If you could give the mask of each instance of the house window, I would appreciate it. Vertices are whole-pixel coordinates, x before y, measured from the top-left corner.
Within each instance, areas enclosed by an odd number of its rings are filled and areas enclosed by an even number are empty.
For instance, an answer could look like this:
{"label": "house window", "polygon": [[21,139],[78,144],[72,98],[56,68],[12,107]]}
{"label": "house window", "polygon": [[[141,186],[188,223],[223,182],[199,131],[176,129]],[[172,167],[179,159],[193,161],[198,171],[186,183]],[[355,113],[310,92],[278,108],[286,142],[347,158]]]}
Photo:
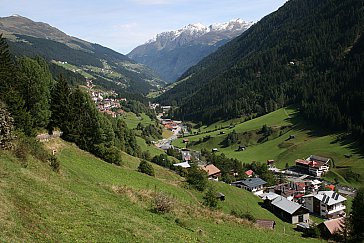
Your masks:
{"label": "house window", "polygon": [[298,222],[303,222],[303,217],[304,219],[303,215],[299,215],[298,220]]}

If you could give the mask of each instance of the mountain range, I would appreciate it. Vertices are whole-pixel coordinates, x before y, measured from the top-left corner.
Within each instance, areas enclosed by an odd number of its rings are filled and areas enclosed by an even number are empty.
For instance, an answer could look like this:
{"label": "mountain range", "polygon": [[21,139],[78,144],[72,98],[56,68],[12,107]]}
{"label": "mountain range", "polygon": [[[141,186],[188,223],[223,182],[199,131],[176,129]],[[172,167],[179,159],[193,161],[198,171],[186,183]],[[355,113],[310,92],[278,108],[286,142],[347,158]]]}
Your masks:
{"label": "mountain range", "polygon": [[221,46],[233,38],[239,35],[249,28],[254,23],[244,21],[240,19],[236,19],[226,23],[210,25],[206,26],[202,24],[190,24],[178,30],[165,32],[159,34],[154,38],[144,44],[133,49],[128,55],[130,58],[151,68],[165,80],[169,82],[173,82],[189,68],[197,63],[202,59],[215,51]]}
{"label": "mountain range", "polygon": [[177,104],[179,108],[174,112],[175,116],[181,119],[207,123],[238,117],[248,117],[264,114],[275,110],[280,107],[291,105],[297,106],[308,120],[333,129],[348,129],[359,135],[364,133],[364,84],[363,80],[364,60],[364,2],[353,0],[344,1],[338,0],[290,0],[278,10],[265,17],[242,34],[219,49],[185,72],[174,87],[156,99],[163,104]]}
{"label": "mountain range", "polygon": [[[27,18],[18,15],[14,15],[9,17],[0,18],[0,32],[7,38],[11,53],[16,56],[41,56],[53,65],[57,65],[76,73],[80,74],[86,78],[93,79],[95,84],[108,89],[121,90],[126,90],[131,92],[146,93],[165,85],[165,82],[158,77],[152,70],[143,65],[137,63],[126,56],[101,45],[88,42],[68,35],[54,27],[42,22],[35,22]],[[58,68],[50,68],[53,70]]]}

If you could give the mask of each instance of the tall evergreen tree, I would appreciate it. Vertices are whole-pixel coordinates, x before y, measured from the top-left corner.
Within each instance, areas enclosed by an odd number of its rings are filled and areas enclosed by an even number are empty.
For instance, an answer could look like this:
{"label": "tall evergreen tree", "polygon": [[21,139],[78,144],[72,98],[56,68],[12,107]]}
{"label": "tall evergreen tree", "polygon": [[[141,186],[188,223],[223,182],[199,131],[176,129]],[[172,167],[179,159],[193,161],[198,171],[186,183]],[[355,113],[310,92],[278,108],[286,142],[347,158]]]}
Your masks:
{"label": "tall evergreen tree", "polygon": [[17,89],[18,75],[16,68],[9,52],[9,48],[6,42],[5,38],[0,35],[0,99],[7,104],[7,108],[10,112],[14,119],[14,123],[18,129],[22,130],[28,135],[32,134],[33,130],[32,131],[33,122],[29,112],[26,111],[25,106],[25,102],[23,98]]}
{"label": "tall evergreen tree", "polygon": [[51,113],[52,113],[49,126],[52,130],[55,127],[59,127],[64,134],[69,134],[70,112],[70,99],[71,91],[66,80],[64,79],[63,75],[60,75],[58,80],[52,90],[51,101]]}
{"label": "tall evergreen tree", "polygon": [[34,122],[34,127],[38,127],[40,128],[44,127],[48,124],[51,113],[50,112],[50,91],[52,83],[52,76],[45,61],[41,58],[33,59],[27,57],[23,57],[18,60],[20,75],[18,83],[18,89],[25,101],[26,110],[29,111],[33,118]]}
{"label": "tall evergreen tree", "polygon": [[364,188],[360,188],[357,192],[357,193],[353,200],[352,205],[352,210],[350,222],[351,224],[351,231],[350,233],[353,239],[357,242],[362,242],[364,239],[364,226],[363,228],[364,222],[364,216],[363,218],[364,212]]}

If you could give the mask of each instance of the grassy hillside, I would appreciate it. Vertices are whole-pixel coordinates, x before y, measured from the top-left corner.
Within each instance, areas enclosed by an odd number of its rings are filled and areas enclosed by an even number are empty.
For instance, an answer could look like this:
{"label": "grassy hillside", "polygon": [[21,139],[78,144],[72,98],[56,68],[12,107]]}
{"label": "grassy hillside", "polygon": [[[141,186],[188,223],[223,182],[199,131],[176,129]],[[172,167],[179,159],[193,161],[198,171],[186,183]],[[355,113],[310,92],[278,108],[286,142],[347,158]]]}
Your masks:
{"label": "grassy hillside", "polygon": [[[13,242],[26,241],[54,241],[69,242],[73,241],[92,242],[193,242],[201,241],[206,242],[243,242],[292,242],[296,241],[307,242],[315,240],[300,238],[298,233],[293,231],[290,225],[284,223],[258,205],[259,199],[249,193],[222,183],[216,183],[216,187],[226,195],[227,199],[221,205],[221,210],[211,212],[200,205],[201,194],[193,190],[185,188],[182,177],[155,165],[156,178],[147,176],[136,171],[139,159],[123,154],[124,166],[118,167],[104,162],[68,143],[58,140],[53,140],[45,145],[49,148],[57,148],[58,152],[57,156],[61,163],[61,170],[59,174],[52,172],[48,166],[29,157],[27,168],[8,152],[0,152],[0,232],[0,240]],[[267,231],[256,228],[245,221],[237,219],[221,212],[230,212],[232,208],[243,211],[248,210],[257,218],[271,218],[277,220],[277,228],[273,231]],[[162,192],[169,196],[173,202],[173,210],[166,214],[156,214],[150,210],[152,198],[156,192]],[[283,234],[283,223],[287,233]]]}
{"label": "grassy hillside", "polygon": [[[295,109],[289,108],[285,109],[281,109],[258,118],[237,124],[237,120],[221,122],[200,129],[200,134],[189,137],[190,142],[196,141],[210,135],[212,137],[206,141],[191,147],[198,150],[205,148],[210,150],[213,148],[218,148],[219,152],[223,153],[229,157],[236,158],[244,162],[248,162],[257,161],[264,162],[269,159],[274,159],[277,163],[277,167],[284,168],[286,164],[293,165],[295,160],[299,158],[306,158],[312,154],[333,158],[336,166],[327,176],[327,179],[332,180],[336,177],[344,184],[350,184],[356,186],[364,185],[364,159],[363,154],[359,149],[360,147],[355,140],[351,140],[348,136],[338,140],[338,137],[342,137],[346,134],[334,134],[309,124],[299,114]],[[248,131],[255,131],[260,129],[265,125],[278,129],[283,126],[289,127],[289,130],[284,130],[281,136],[274,138],[268,136],[268,141],[248,146],[245,151],[236,151],[239,145],[234,144],[226,148],[221,144],[228,134],[234,130],[238,133],[242,133]],[[359,182],[345,180],[344,176],[350,168],[361,175],[361,181]],[[182,138],[174,141],[174,145],[181,147],[186,146],[182,142]],[[229,127],[232,123],[237,125],[231,128]],[[293,134],[295,138],[287,139]],[[221,130],[220,127],[226,127]]]}
{"label": "grassy hillside", "polygon": [[139,116],[138,117],[135,113],[129,112],[123,116],[124,120],[126,123],[129,129],[135,129],[139,123],[140,123],[144,124],[142,125],[154,124],[156,123],[149,118],[151,117],[149,117],[143,113]]}

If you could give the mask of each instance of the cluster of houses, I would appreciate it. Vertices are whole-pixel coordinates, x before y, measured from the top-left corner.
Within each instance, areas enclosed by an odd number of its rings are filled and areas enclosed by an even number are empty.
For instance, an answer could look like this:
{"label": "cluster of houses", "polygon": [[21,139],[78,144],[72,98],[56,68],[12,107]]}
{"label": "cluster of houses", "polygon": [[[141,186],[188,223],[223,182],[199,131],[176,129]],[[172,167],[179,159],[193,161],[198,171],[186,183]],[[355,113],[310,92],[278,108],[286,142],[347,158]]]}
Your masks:
{"label": "cluster of houses", "polygon": [[168,114],[169,110],[173,107],[171,106],[162,106],[158,103],[153,103],[149,102],[149,108],[155,110],[156,110],[159,106],[163,114]]}
{"label": "cluster of houses", "polygon": [[[258,177],[254,177],[254,170],[249,170],[245,171],[246,179],[232,182],[231,185],[247,190],[258,196],[264,201],[263,206],[279,217],[287,222],[307,227],[310,225],[310,214],[326,219],[319,226],[322,232],[328,237],[342,228],[341,223],[345,214],[345,203],[347,199],[335,191],[335,186],[329,184],[325,185],[318,178],[328,171],[329,167],[330,159],[312,155],[305,160],[296,160],[296,165],[306,174],[299,177],[286,177],[287,182],[274,185],[267,188],[267,182]],[[213,164],[203,164],[199,167],[206,172],[210,180],[218,181],[222,171]],[[198,153],[186,149],[181,150],[183,162],[173,165],[188,168],[190,167],[189,162],[194,158],[198,159]],[[259,224],[267,228],[274,228],[274,221],[270,220],[260,220]],[[270,169],[275,169],[274,160],[268,160],[267,164]]]}
{"label": "cluster of houses", "polygon": [[[299,161],[300,164],[304,164],[308,174],[313,176],[305,175],[306,176],[288,178],[288,182],[275,185],[270,187],[266,187],[267,182],[258,177],[253,177],[254,173],[251,169],[245,172],[247,179],[242,180],[231,183],[231,185],[242,188],[251,192],[263,199],[265,207],[279,217],[288,222],[300,226],[309,227],[310,219],[310,214],[326,219],[324,222],[318,225],[324,237],[330,237],[336,232],[340,231],[342,227],[343,218],[346,214],[345,212],[346,208],[345,203],[347,200],[344,196],[335,191],[335,186],[328,184],[323,187],[322,182],[315,178],[328,171],[328,164],[330,160],[322,157],[311,155],[305,162]],[[267,165],[273,168],[273,161],[269,160]]]}
{"label": "cluster of houses", "polygon": [[114,92],[106,92],[98,91],[94,90],[94,86],[92,82],[92,80],[87,80],[87,85],[88,91],[91,96],[92,99],[95,103],[98,110],[99,111],[103,113],[107,114],[115,118],[115,117],[123,115],[125,113],[120,103],[123,101],[127,101],[127,99],[125,98],[103,98],[107,96],[110,97],[117,97],[117,94]]}
{"label": "cluster of houses", "polygon": [[321,177],[326,173],[329,171],[329,166],[330,160],[331,159],[318,156],[312,155],[311,156],[306,159],[307,160],[297,159],[295,163],[297,167],[302,169],[303,172],[317,177]]}
{"label": "cluster of houses", "polygon": [[177,121],[169,119],[163,119],[162,118],[161,123],[166,129],[174,132],[175,131],[179,129],[180,129],[180,127],[182,123],[182,121]]}

